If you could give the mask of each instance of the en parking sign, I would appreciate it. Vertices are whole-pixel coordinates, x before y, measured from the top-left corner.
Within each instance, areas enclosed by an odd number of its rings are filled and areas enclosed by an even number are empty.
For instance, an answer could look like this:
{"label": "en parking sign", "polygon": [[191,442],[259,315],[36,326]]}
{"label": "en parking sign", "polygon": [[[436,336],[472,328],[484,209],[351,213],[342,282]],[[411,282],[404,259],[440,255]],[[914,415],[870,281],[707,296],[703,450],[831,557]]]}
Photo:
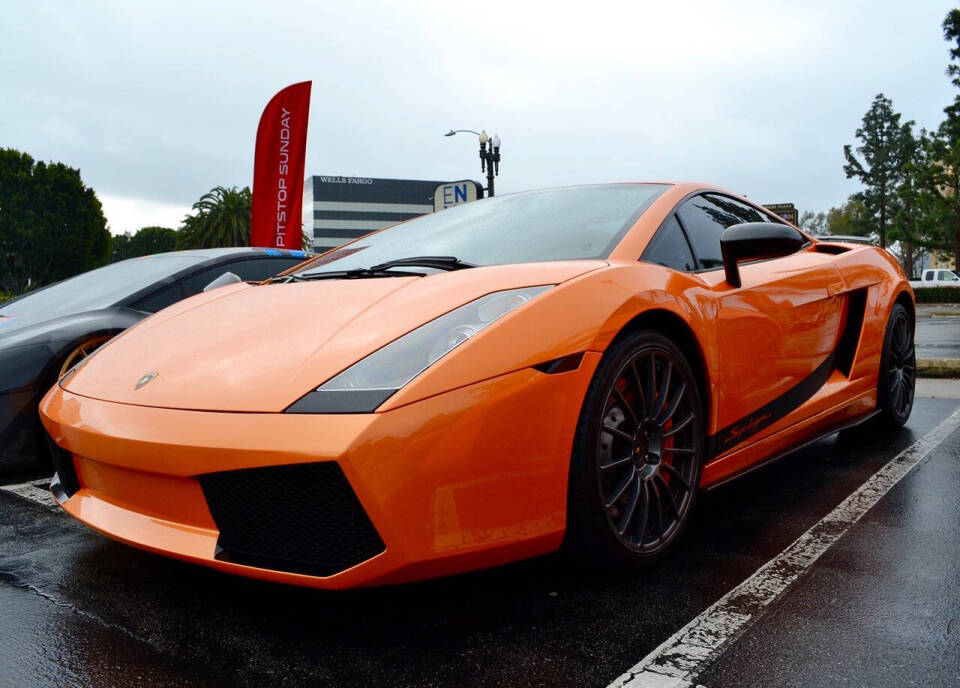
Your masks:
{"label": "en parking sign", "polygon": [[449,207],[473,201],[480,197],[479,190],[479,186],[476,182],[469,180],[453,182],[438,185],[434,194],[434,212],[439,211]]}

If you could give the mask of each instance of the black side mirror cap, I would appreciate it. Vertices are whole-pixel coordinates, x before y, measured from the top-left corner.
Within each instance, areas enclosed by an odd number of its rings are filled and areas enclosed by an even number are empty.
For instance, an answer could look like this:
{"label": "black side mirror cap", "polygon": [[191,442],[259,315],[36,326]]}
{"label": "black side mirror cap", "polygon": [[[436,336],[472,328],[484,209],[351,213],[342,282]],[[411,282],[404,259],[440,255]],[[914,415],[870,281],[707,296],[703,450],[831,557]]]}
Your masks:
{"label": "black side mirror cap", "polygon": [[741,281],[738,264],[741,261],[784,256],[794,253],[808,243],[806,237],[798,231],[790,226],[775,223],[754,222],[733,225],[723,231],[720,241],[726,281],[734,287],[741,287]]}

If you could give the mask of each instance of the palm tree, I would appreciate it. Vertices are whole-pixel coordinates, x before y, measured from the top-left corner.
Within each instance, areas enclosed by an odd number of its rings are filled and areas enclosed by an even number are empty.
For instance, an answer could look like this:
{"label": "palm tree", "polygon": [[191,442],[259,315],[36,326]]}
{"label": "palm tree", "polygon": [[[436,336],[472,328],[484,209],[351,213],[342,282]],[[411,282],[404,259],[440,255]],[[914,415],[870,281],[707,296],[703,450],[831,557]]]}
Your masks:
{"label": "palm tree", "polygon": [[249,245],[251,209],[251,193],[249,187],[242,188],[217,186],[200,198],[192,207],[194,214],[185,217],[178,235],[177,247],[181,249],[235,246]]}
{"label": "palm tree", "polygon": [[[242,188],[217,186],[200,198],[192,207],[194,214],[186,216],[177,235],[177,249],[183,249],[242,246],[249,245],[250,237],[251,207],[251,193],[249,187]],[[306,233],[302,233],[303,247],[307,250],[312,250],[312,238]]]}

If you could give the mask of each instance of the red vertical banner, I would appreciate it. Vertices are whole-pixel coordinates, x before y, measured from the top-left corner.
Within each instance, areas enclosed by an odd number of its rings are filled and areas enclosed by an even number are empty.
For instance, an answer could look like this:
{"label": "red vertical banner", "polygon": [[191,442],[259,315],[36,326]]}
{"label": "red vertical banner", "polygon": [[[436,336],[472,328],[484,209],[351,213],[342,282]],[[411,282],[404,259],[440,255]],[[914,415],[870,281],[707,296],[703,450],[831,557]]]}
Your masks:
{"label": "red vertical banner", "polygon": [[302,206],[306,138],[312,81],[306,81],[286,87],[273,97],[264,110],[259,123],[256,140],[252,200],[250,242],[251,246],[302,249]]}

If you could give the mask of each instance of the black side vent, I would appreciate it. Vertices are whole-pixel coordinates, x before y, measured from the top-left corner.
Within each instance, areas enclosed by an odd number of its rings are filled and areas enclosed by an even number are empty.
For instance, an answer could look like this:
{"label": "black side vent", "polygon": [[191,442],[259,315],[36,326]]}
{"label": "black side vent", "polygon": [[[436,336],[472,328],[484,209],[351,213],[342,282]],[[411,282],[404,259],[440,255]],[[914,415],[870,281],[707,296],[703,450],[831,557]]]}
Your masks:
{"label": "black side vent", "polygon": [[835,368],[848,377],[851,372],[859,342],[864,318],[867,292],[866,288],[850,291],[848,297],[848,309],[846,323],[836,350],[835,361]]}
{"label": "black side vent", "polygon": [[579,352],[570,355],[555,359],[539,364],[532,366],[539,371],[548,374],[555,374],[572,371],[578,369],[583,358],[585,352]]}
{"label": "black side vent", "polygon": [[850,247],[819,241],[815,243],[814,248],[817,252],[837,255],[850,251]]}
{"label": "black side vent", "polygon": [[330,576],[383,552],[385,546],[338,464],[334,462],[321,462],[220,472],[198,476],[213,518],[220,532],[216,558],[250,566],[318,576]]}
{"label": "black side vent", "polygon": [[71,452],[63,449],[57,445],[49,434],[44,432],[46,443],[57,478],[51,485],[51,489],[57,497],[59,501],[64,502],[75,494],[81,487]]}

